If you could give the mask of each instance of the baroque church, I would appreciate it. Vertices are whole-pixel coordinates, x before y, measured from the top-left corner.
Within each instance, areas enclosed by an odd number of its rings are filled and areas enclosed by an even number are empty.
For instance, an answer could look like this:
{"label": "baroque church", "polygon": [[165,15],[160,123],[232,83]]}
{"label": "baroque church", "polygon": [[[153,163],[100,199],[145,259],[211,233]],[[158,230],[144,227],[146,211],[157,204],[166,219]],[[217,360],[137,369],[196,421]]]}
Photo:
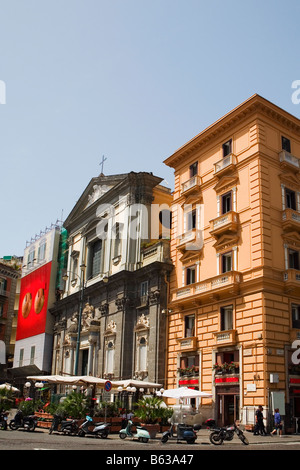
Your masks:
{"label": "baroque church", "polygon": [[89,375],[115,380],[136,379],[158,383],[164,386],[166,374],[166,317],[169,277],[172,267],[170,255],[170,229],[172,196],[170,190],[161,184],[162,179],[146,172],[132,173],[106,176],[101,174],[91,180],[64,223],[68,236],[65,268],[61,273],[57,300],[50,312],[54,317],[54,333],[52,374]]}

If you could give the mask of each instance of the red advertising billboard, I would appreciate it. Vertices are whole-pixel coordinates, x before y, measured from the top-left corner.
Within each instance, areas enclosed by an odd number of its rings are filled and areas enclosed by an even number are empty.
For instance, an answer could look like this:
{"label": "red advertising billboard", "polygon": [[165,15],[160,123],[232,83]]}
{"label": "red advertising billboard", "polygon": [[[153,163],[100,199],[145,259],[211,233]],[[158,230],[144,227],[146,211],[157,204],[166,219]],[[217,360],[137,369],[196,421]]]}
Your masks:
{"label": "red advertising billboard", "polygon": [[17,331],[16,336],[16,340],[20,340],[29,337],[40,334],[45,333],[47,310],[49,290],[51,270],[52,262],[49,262],[22,278],[21,283],[20,301],[19,305]]}

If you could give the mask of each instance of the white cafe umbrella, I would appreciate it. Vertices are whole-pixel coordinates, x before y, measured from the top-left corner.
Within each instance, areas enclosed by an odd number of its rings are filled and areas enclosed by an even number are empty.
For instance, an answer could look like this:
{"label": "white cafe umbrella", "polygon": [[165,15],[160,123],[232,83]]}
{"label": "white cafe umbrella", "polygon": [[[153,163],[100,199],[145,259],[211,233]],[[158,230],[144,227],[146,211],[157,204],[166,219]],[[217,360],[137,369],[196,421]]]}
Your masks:
{"label": "white cafe umbrella", "polygon": [[162,394],[163,397],[178,399],[189,398],[207,398],[212,397],[212,394],[211,394],[197,390],[186,387],[180,387],[178,388],[165,390]]}
{"label": "white cafe umbrella", "polygon": [[180,420],[181,422],[183,417],[182,414],[182,400],[185,398],[207,398],[212,397],[212,394],[211,394],[197,390],[186,387],[180,387],[178,388],[165,390],[162,394],[162,397],[171,398],[180,400]]}

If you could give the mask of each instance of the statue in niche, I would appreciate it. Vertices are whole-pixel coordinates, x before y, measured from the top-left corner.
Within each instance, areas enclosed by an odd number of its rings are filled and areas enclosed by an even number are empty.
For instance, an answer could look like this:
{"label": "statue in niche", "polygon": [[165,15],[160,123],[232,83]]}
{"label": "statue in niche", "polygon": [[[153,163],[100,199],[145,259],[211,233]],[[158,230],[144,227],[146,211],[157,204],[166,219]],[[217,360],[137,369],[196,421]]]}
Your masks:
{"label": "statue in niche", "polygon": [[86,303],[85,307],[82,314],[82,328],[86,330],[90,328],[91,324],[94,319],[95,313],[95,308],[91,305],[88,303]]}
{"label": "statue in niche", "polygon": [[69,334],[74,333],[72,334],[77,333],[78,329],[78,321],[77,316],[78,315],[74,314],[71,319],[71,323],[67,330]]}

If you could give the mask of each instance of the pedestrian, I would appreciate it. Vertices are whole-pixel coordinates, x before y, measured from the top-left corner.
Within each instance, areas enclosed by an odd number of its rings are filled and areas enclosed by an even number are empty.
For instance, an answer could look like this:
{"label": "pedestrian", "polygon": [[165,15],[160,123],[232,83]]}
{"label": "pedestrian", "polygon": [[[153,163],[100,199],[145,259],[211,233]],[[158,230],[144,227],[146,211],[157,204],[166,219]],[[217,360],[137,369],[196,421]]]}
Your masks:
{"label": "pedestrian", "polygon": [[266,432],[263,420],[265,419],[263,415],[263,407],[260,405],[259,405],[255,413],[256,424],[255,425],[254,431],[254,435],[266,435]]}
{"label": "pedestrian", "polygon": [[121,412],[121,419],[122,417],[121,427],[122,429],[126,428],[127,424],[127,417],[126,410],[123,408]]}
{"label": "pedestrian", "polygon": [[274,429],[271,433],[271,435],[277,434],[277,433],[279,429],[279,435],[282,436],[282,431],[281,416],[277,407],[274,411]]}

